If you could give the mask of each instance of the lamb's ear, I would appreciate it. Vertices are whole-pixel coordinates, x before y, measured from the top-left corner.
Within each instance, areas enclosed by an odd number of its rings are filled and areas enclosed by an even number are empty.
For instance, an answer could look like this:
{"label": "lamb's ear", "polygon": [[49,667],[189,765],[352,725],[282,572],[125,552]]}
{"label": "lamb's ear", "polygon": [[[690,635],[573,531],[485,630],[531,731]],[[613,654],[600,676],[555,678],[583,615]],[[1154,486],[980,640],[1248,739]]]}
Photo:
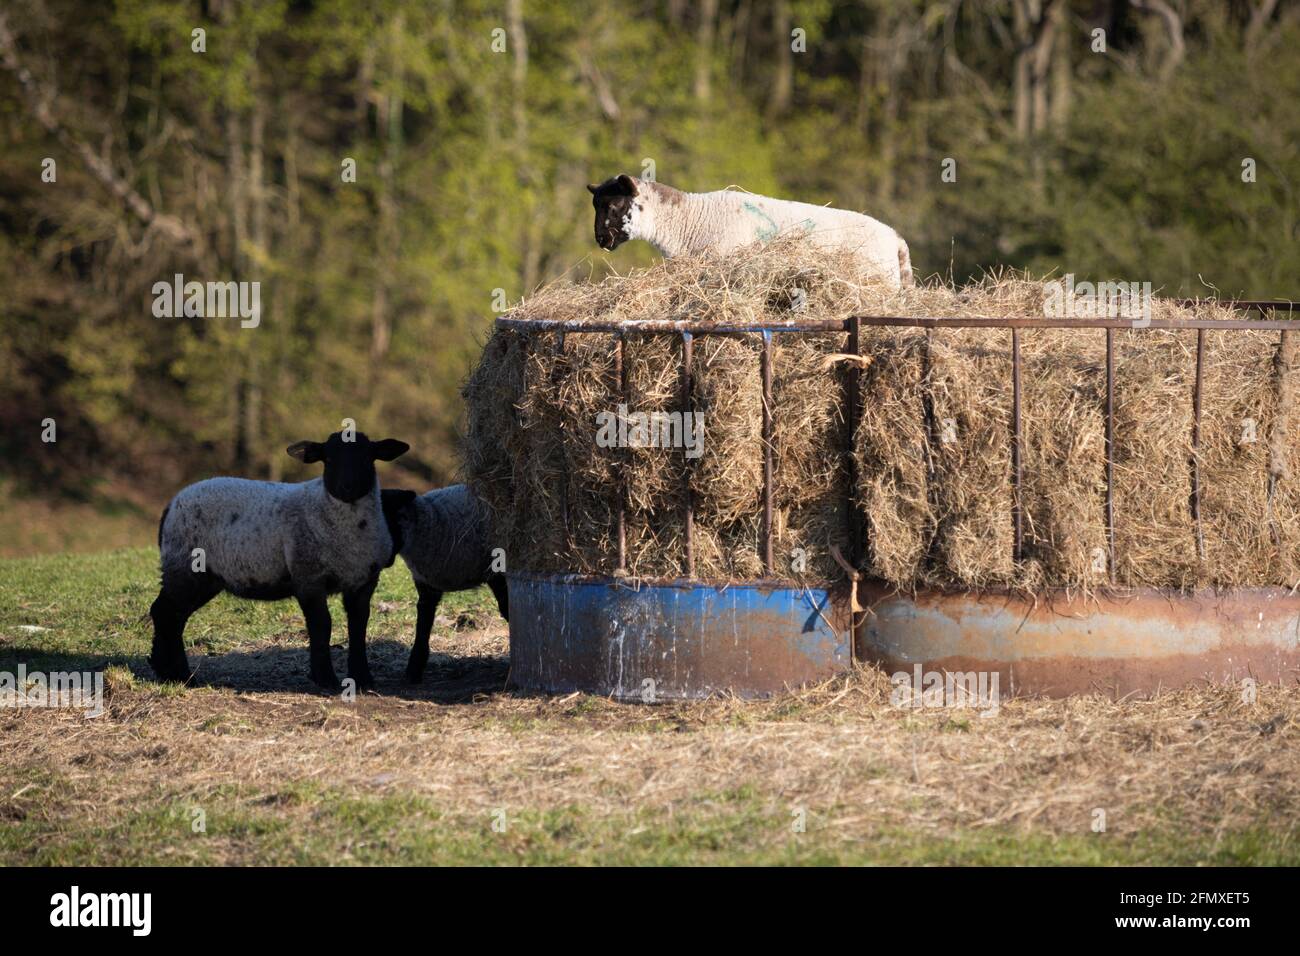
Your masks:
{"label": "lamb's ear", "polygon": [[384,439],[370,443],[373,458],[378,461],[393,461],[409,450],[409,444],[396,439]]}
{"label": "lamb's ear", "polygon": [[325,447],[322,443],[304,440],[295,443],[286,448],[287,454],[303,463],[313,463],[323,460]]}
{"label": "lamb's ear", "polygon": [[629,197],[638,195],[639,190],[637,180],[627,174],[620,174],[617,178],[618,183]]}
{"label": "lamb's ear", "polygon": [[381,498],[383,506],[386,513],[396,514],[412,503],[417,496],[416,492],[404,489],[381,489]]}
{"label": "lamb's ear", "polygon": [[600,187],[596,184],[592,184],[588,183],[586,187],[590,193],[594,195],[598,194]]}

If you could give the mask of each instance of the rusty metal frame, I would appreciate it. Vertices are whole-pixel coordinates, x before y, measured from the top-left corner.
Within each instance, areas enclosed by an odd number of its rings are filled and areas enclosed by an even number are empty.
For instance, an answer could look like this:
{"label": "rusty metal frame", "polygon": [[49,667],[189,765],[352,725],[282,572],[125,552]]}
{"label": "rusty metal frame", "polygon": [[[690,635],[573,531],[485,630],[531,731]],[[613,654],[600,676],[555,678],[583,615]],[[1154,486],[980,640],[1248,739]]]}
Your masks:
{"label": "rusty metal frame", "polygon": [[[496,319],[496,327],[525,332],[559,332],[562,350],[564,333],[612,333],[614,337],[614,382],[620,401],[627,402],[625,333],[678,334],[683,345],[679,403],[684,414],[693,412],[693,340],[696,335],[761,334],[761,373],[763,404],[763,583],[774,586],[796,583],[776,576],[773,550],[774,488],[772,435],[774,426],[772,337],[773,333],[844,332],[848,354],[858,354],[862,326],[937,329],[991,328],[1011,330],[1012,388],[1011,482],[1014,561],[1023,561],[1022,445],[1020,329],[1105,329],[1105,435],[1107,574],[1113,584],[1115,576],[1114,445],[1115,391],[1115,330],[1195,330],[1197,334],[1196,367],[1192,399],[1193,409],[1190,512],[1195,523],[1198,558],[1205,557],[1201,515],[1200,444],[1205,342],[1205,331],[1280,331],[1284,336],[1300,325],[1296,319],[1152,320],[1142,323],[1116,318],[854,316],[844,320],[806,320],[801,322],[720,324],[702,320],[665,320],[599,321],[518,319],[506,316]],[[859,568],[869,557],[870,529],[857,496],[853,440],[860,415],[860,368],[854,363],[847,373],[843,399],[847,434],[848,524],[852,565]],[[694,582],[694,500],[691,462],[686,458],[684,472],[685,578],[677,583]],[[1174,299],[1184,307],[1213,304],[1243,311],[1296,313],[1300,304],[1291,301]],[[618,570],[626,574],[626,474],[620,467],[617,516]]]}
{"label": "rusty metal frame", "polygon": [[763,561],[765,576],[772,577],[774,572],[773,529],[774,512],[773,415],[773,363],[771,331],[763,331],[762,336],[761,370],[762,404],[763,481],[762,493],[763,509],[762,531],[763,535]]}
{"label": "rusty metal frame", "polygon": [[[689,579],[694,577],[694,525],[693,472],[690,459],[684,455],[684,503],[685,575]],[[681,333],[682,351],[681,387],[681,403],[683,415],[683,430],[693,409],[692,372],[693,333],[684,329]]]}
{"label": "rusty metal frame", "polygon": [[1114,472],[1114,408],[1115,390],[1114,329],[1107,327],[1105,337],[1105,453],[1106,487],[1105,505],[1107,546],[1107,577],[1113,584],[1115,575]]}
{"label": "rusty metal frame", "polygon": [[[626,575],[627,559],[626,517],[627,494],[626,473],[626,450],[624,449],[618,464],[616,527],[617,533],[617,574]],[[625,336],[617,331],[614,335],[614,388],[621,407],[628,403],[627,380],[625,365]],[[624,426],[620,421],[620,433]]]}
{"label": "rusty metal frame", "polygon": [[[859,569],[870,558],[870,542],[867,523],[861,509],[857,492],[857,465],[855,453],[855,439],[861,413],[861,366],[853,361],[847,368],[845,386],[846,474],[849,492],[846,513],[850,565]],[[859,355],[861,322],[859,317],[851,317],[848,321],[845,349],[846,354]]]}
{"label": "rusty metal frame", "polygon": [[1023,560],[1023,513],[1022,490],[1022,456],[1021,385],[1020,329],[1012,328],[1011,333],[1013,406],[1012,413],[1011,474],[1012,488],[1013,560],[1018,563]]}
{"label": "rusty metal frame", "polygon": [[1193,390],[1193,420],[1191,440],[1191,483],[1190,508],[1195,527],[1196,547],[1198,560],[1205,560],[1204,537],[1200,506],[1201,502],[1200,437],[1202,416],[1203,374],[1206,329],[1197,329],[1196,362]]}

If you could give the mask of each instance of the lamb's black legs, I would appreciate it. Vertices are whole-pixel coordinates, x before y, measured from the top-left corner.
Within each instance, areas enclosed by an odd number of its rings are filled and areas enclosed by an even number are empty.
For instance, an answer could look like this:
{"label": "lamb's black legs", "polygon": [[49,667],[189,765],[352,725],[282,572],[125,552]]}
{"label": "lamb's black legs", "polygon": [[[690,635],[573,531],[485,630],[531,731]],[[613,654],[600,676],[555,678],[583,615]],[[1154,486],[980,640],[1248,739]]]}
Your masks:
{"label": "lamb's black legs", "polygon": [[347,617],[349,646],[348,653],[348,675],[355,681],[357,689],[364,690],[374,687],[374,680],[368,665],[366,650],[366,638],[371,598],[377,583],[377,578],[355,591],[344,593],[343,602]]}
{"label": "lamb's black legs", "polygon": [[324,689],[336,692],[342,688],[334,671],[330,658],[331,617],[328,608],[327,599],[324,594],[297,595],[297,599],[305,618],[310,644],[310,680]]}
{"label": "lamb's black legs", "polygon": [[[419,683],[422,679],[429,655],[429,638],[443,590],[416,581],[418,596],[416,632],[406,672],[406,680],[410,683]],[[501,616],[508,621],[508,597],[507,582],[504,575],[498,574],[490,576],[487,582],[496,600]]]}
{"label": "lamb's black legs", "polygon": [[184,628],[189,617],[213,598],[221,589],[220,585],[197,576],[193,579],[164,580],[160,593],[151,606],[150,613],[154,627],[154,636],[149,661],[158,678],[164,681],[188,682],[194,676],[188,665],[183,638]]}
{"label": "lamb's black legs", "polygon": [[495,597],[501,617],[508,622],[508,598],[507,579],[502,573],[490,576],[487,583]]}
{"label": "lamb's black legs", "polygon": [[416,582],[418,594],[416,633],[406,672],[406,680],[411,683],[420,683],[429,657],[429,637],[434,622],[435,614],[443,592],[430,586]]}

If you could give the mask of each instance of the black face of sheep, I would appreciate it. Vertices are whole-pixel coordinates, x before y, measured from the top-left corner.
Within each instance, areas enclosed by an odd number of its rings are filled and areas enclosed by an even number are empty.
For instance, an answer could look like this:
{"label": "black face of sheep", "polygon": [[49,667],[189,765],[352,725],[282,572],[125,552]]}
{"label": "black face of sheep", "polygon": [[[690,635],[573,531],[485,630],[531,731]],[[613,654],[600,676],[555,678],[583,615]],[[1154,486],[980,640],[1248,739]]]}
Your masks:
{"label": "black face of sheep", "polygon": [[392,461],[407,451],[410,445],[392,438],[373,442],[363,433],[356,432],[350,440],[345,440],[342,433],[336,432],[325,442],[300,441],[285,449],[289,455],[304,463],[324,462],[325,467],[323,479],[326,490],[334,499],[347,503],[354,502],[370,493],[376,481],[375,461]]}
{"label": "black face of sheep", "polygon": [[601,248],[611,251],[631,238],[628,227],[633,205],[638,194],[638,187],[635,178],[622,173],[598,185],[590,184],[586,187],[592,193],[595,210],[595,239]]}

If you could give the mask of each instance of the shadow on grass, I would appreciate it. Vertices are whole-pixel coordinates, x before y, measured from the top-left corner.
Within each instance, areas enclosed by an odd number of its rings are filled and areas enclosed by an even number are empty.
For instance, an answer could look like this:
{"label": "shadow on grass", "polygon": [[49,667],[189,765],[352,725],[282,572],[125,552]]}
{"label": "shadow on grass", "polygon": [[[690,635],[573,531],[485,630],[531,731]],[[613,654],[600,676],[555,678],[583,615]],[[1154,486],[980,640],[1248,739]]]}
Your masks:
{"label": "shadow on grass", "polygon": [[[404,675],[410,647],[396,640],[380,640],[368,643],[368,658],[376,683],[374,694],[400,699],[448,704],[468,704],[481,695],[516,694],[531,696],[507,687],[509,660],[505,654],[461,655],[432,650],[421,684],[407,684]],[[305,641],[301,647],[277,644],[250,650],[204,655],[189,647],[189,662],[196,675],[190,686],[224,689],[249,693],[299,693],[316,696],[330,696],[308,680],[309,658]],[[138,681],[157,683],[147,658],[53,653],[9,644],[0,655],[0,671],[16,672],[21,662],[29,673],[96,671],[112,665],[127,666]],[[330,649],[334,667],[341,680],[346,677],[346,644],[336,644]]]}

